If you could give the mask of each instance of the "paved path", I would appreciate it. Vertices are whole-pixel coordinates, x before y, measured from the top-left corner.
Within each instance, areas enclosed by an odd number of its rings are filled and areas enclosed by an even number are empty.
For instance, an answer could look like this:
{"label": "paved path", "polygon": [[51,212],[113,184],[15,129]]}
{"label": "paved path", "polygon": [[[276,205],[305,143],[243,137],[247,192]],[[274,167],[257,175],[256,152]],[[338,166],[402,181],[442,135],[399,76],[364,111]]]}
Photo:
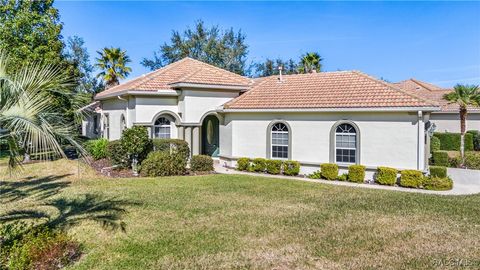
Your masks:
{"label": "paved path", "polygon": [[403,192],[422,193],[426,194],[449,195],[463,195],[480,193],[480,170],[469,170],[449,168],[448,173],[452,178],[454,182],[453,189],[448,191],[435,191],[419,189],[386,186],[375,184],[361,184],[339,181],[333,181],[318,179],[312,179],[301,177],[294,177],[278,175],[260,174],[259,173],[243,172],[224,167],[217,163],[215,163],[215,172],[223,174],[239,174],[257,176],[274,178],[278,178],[311,182],[342,186],[359,187],[364,188],[399,191]]}

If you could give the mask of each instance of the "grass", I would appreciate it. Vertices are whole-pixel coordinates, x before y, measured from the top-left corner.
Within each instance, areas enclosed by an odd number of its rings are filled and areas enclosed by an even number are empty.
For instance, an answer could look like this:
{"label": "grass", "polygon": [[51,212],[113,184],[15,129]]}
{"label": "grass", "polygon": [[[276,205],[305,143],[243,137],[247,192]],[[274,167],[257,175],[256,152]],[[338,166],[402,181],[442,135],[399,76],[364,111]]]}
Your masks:
{"label": "grass", "polygon": [[[53,162],[25,165],[22,178],[7,180],[2,183],[0,216],[2,220],[19,218],[21,213],[37,213],[30,216],[66,229],[75,238],[85,244],[86,254],[71,269],[273,269],[326,269],[366,269],[435,268],[436,262],[454,259],[460,259],[470,263],[478,263],[480,256],[480,218],[478,214],[480,195],[464,196],[442,196],[324,185],[306,182],[238,175],[217,175],[155,178],[113,179],[98,177],[87,168],[80,167],[81,176],[77,175],[79,168],[74,161],[61,160]],[[118,229],[124,226],[125,231]]]}

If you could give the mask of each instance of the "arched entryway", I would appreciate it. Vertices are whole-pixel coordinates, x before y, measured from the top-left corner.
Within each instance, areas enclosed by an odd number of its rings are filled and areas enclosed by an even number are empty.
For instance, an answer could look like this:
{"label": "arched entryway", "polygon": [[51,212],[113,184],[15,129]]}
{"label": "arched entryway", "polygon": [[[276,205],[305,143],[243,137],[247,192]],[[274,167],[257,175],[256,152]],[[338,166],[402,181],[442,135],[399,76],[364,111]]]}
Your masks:
{"label": "arched entryway", "polygon": [[211,156],[216,158],[219,154],[219,119],[214,115],[209,115],[203,120],[201,129],[202,143],[202,154]]}

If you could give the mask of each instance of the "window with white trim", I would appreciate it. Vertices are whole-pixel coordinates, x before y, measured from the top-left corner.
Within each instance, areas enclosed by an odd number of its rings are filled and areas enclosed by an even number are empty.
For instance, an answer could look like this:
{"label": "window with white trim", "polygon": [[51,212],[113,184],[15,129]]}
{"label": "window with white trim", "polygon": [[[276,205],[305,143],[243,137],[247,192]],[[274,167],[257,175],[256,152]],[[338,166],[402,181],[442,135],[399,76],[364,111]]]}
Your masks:
{"label": "window with white trim", "polygon": [[335,154],[336,158],[335,159],[337,163],[349,163],[353,164],[356,163],[357,149],[357,132],[355,128],[349,124],[345,123],[337,126],[335,132]]}
{"label": "window with white trim", "polygon": [[271,158],[288,159],[289,143],[289,131],[287,126],[283,123],[277,123],[272,126],[271,131]]}
{"label": "window with white trim", "polygon": [[153,137],[156,138],[166,139],[170,139],[171,133],[171,124],[170,120],[164,117],[160,117],[155,121],[154,126],[154,132]]}
{"label": "window with white trim", "polygon": [[109,139],[109,114],[104,114],[103,123],[103,137],[107,139]]}

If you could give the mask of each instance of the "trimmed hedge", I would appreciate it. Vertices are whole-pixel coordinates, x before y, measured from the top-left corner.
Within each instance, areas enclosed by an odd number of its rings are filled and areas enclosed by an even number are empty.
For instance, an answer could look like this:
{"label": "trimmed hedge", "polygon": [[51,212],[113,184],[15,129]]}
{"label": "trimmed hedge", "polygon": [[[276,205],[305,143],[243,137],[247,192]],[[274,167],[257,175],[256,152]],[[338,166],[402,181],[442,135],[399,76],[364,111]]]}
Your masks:
{"label": "trimmed hedge", "polygon": [[172,153],[172,154],[165,151],[155,151],[148,154],[146,159],[142,163],[140,172],[142,176],[154,177],[159,176],[163,176],[180,175],[185,174],[186,170],[184,161],[182,156],[177,154]]}
{"label": "trimmed hedge", "polygon": [[266,168],[266,161],[268,161],[264,158],[256,158],[252,160],[252,164],[251,165],[250,170],[256,172],[265,172]]}
{"label": "trimmed hedge", "polygon": [[179,139],[158,139],[158,138],[152,140],[153,149],[154,151],[158,151],[175,152],[183,158],[183,159],[188,160],[190,156],[190,151],[188,143],[186,141]]}
{"label": "trimmed hedge", "polygon": [[470,130],[466,132],[473,135],[473,146],[475,151],[480,151],[480,131],[478,130]]}
{"label": "trimmed hedge", "polygon": [[320,165],[321,171],[321,177],[329,180],[336,180],[338,176],[338,165],[336,164],[329,163],[325,163]]}
{"label": "trimmed hedge", "polygon": [[430,171],[430,176],[434,177],[443,178],[447,177],[447,168],[444,166],[431,166],[429,167]]}
{"label": "trimmed hedge", "polygon": [[204,155],[195,155],[191,158],[190,165],[191,170],[195,172],[200,171],[205,172],[214,170],[213,161],[213,160],[210,156]]}
{"label": "trimmed hedge", "polygon": [[365,173],[366,167],[362,165],[350,165],[348,168],[348,181],[353,182],[359,183],[363,183],[365,180]]}
{"label": "trimmed hedge", "polygon": [[424,177],[421,171],[415,170],[403,170],[402,172],[401,170],[400,186],[405,187],[419,188],[422,186]]}
{"label": "trimmed hedge", "polygon": [[[459,133],[434,133],[434,136],[438,138],[440,141],[440,150],[453,151],[460,151],[461,138],[461,134]],[[471,133],[466,133],[465,136],[465,151],[474,151],[473,136]]]}
{"label": "trimmed hedge", "polygon": [[123,147],[120,140],[115,140],[109,142],[107,150],[107,154],[113,165],[115,165],[121,168],[127,168],[131,165],[130,164],[129,158],[127,153]]}
{"label": "trimmed hedge", "polygon": [[435,136],[432,136],[430,142],[430,152],[432,152],[432,153],[436,151],[439,151],[441,148],[441,142],[439,138]]}
{"label": "trimmed hedge", "polygon": [[480,170],[480,152],[466,152],[465,155],[465,160],[464,165],[469,169],[471,169]]}
{"label": "trimmed hedge", "polygon": [[283,173],[284,175],[293,176],[298,175],[300,171],[300,163],[297,161],[288,160],[283,162]]}
{"label": "trimmed hedge", "polygon": [[252,161],[248,158],[244,157],[243,158],[239,158],[237,161],[237,170],[244,171],[249,171],[250,165],[250,161]]}
{"label": "trimmed hedge", "polygon": [[428,190],[451,190],[453,187],[453,181],[448,177],[426,177],[423,184],[424,188]]}
{"label": "trimmed hedge", "polygon": [[90,155],[96,160],[100,159],[108,157],[107,156],[107,151],[108,143],[109,143],[107,139],[101,138],[103,139],[90,140],[85,143],[85,148]]}
{"label": "trimmed hedge", "polygon": [[397,181],[397,169],[393,168],[385,167],[378,167],[377,170],[376,178],[376,182],[382,185],[390,185],[394,186]]}
{"label": "trimmed hedge", "polygon": [[276,175],[281,173],[282,165],[282,161],[280,160],[266,160],[266,169],[267,173]]}
{"label": "trimmed hedge", "polygon": [[445,151],[436,151],[432,153],[433,163],[436,166],[448,166],[449,164],[449,157],[447,152]]}

